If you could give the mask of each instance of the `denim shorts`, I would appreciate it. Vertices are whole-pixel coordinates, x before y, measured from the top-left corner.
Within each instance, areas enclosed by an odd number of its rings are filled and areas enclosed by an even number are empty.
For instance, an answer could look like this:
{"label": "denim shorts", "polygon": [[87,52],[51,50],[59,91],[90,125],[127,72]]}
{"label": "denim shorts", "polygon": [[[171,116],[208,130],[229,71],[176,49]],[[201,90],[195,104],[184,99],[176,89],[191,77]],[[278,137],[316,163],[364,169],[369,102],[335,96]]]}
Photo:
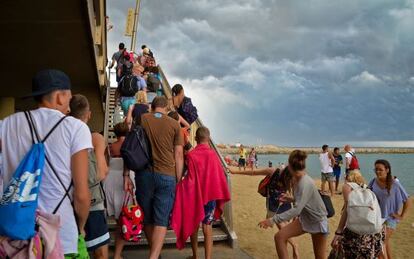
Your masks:
{"label": "denim shorts", "polygon": [[392,228],[390,229],[396,230],[398,223],[398,221],[391,219],[387,219],[384,223],[387,228]]}
{"label": "denim shorts", "polygon": [[334,182],[336,180],[333,172],[329,173],[321,173],[321,180],[323,181]]}
{"label": "denim shorts", "polygon": [[136,196],[138,204],[140,205],[144,212],[144,225],[153,225],[157,226],[168,227],[171,212],[174,204],[176,181],[175,177],[154,172],[146,171],[139,172],[136,172],[135,176],[136,190]]}

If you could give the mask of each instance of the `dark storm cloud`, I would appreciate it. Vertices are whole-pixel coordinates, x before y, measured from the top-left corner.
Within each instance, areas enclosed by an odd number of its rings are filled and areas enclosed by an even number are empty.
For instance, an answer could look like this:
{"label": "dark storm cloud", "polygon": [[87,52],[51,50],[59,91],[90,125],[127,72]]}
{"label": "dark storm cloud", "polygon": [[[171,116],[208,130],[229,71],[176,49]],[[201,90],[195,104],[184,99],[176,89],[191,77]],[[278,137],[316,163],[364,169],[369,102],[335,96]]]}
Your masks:
{"label": "dark storm cloud", "polygon": [[[205,123],[212,128],[216,140],[226,142],[240,141],[253,143],[262,138],[263,142],[290,145],[318,145],[322,142],[360,140],[406,140],[413,139],[414,118],[412,114],[414,95],[414,37],[412,31],[414,23],[414,2],[393,0],[330,1],[326,0],[300,1],[253,0],[237,1],[224,0],[177,1],[143,0],[138,41],[149,45],[172,83],[183,82],[187,93],[198,107]],[[115,28],[109,35],[109,44],[115,49],[118,42],[126,39],[122,37],[125,24],[124,15],[128,7],[134,7],[135,1],[108,1],[108,13]]]}

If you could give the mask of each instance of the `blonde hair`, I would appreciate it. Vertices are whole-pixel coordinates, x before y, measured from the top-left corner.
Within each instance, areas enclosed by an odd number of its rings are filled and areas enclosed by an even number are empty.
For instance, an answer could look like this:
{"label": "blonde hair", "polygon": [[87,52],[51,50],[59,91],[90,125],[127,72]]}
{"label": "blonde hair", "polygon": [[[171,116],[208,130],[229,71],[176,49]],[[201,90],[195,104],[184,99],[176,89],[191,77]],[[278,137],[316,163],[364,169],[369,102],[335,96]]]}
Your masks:
{"label": "blonde hair", "polygon": [[347,177],[347,181],[349,182],[353,182],[358,184],[359,185],[365,185],[366,183],[365,179],[364,178],[359,170],[351,170],[348,175]]}
{"label": "blonde hair", "polygon": [[141,90],[137,92],[135,96],[136,100],[137,103],[142,104],[147,104],[148,102],[147,95],[145,91]]}
{"label": "blonde hair", "polygon": [[134,64],[133,66],[133,70],[132,68],[133,73],[137,75],[141,75],[143,73],[144,69],[144,67],[139,64]]}

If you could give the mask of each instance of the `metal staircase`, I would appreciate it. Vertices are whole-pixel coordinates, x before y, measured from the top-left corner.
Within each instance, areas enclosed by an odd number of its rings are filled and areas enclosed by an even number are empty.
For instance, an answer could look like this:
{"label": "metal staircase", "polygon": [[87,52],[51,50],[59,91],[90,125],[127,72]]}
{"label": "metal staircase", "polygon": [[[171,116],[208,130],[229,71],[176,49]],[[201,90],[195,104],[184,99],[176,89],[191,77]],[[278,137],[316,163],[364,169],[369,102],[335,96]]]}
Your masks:
{"label": "metal staircase", "polygon": [[[213,239],[216,243],[218,241],[227,242],[232,247],[234,248],[238,246],[237,241],[237,237],[233,229],[232,210],[232,206],[231,201],[226,204],[221,219],[213,224]],[[115,94],[116,87],[108,87],[106,92],[105,115],[105,127],[104,136],[108,143],[115,141],[115,135],[113,131],[116,116],[120,116],[117,113]],[[171,88],[161,67],[159,65],[159,69],[162,81],[163,90],[167,98],[171,98]],[[213,141],[212,140],[211,145],[219,156],[222,162],[229,188],[231,192],[231,181],[228,169],[224,160],[217,149]],[[191,137],[190,139],[193,145],[195,144],[195,133],[198,127],[203,126],[202,120],[198,119],[191,126]],[[164,244],[176,244],[176,237],[173,231],[169,228],[165,240]],[[134,246],[147,245],[148,243],[144,236],[138,243],[127,243],[127,245]],[[113,237],[113,233],[116,229],[116,225],[115,221],[110,219],[109,222],[109,228],[111,233],[111,237]],[[204,242],[204,237],[202,232],[200,229],[198,234],[199,242]]]}

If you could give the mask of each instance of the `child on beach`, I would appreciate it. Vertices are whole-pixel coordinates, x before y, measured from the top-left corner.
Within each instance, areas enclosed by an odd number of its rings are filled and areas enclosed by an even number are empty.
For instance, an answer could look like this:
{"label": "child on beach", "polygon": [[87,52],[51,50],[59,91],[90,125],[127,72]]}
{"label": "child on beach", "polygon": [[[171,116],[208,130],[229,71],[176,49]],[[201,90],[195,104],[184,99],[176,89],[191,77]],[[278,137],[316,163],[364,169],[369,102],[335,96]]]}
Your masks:
{"label": "child on beach", "polygon": [[204,236],[205,256],[206,259],[211,259],[213,242],[212,237],[212,222],[220,216],[223,210],[225,203],[230,200],[230,194],[228,188],[224,170],[217,154],[209,147],[210,135],[209,130],[205,127],[199,127],[196,132],[196,136],[197,146],[187,154],[188,173],[181,182],[177,184],[175,201],[171,219],[171,227],[175,231],[177,238],[177,248],[181,249],[184,248],[187,239],[191,234],[191,240],[193,255],[193,259],[197,258],[198,236],[198,229],[201,222]]}
{"label": "child on beach", "polygon": [[312,178],[307,175],[306,170],[306,160],[307,156],[306,152],[299,150],[294,150],[289,156],[289,162],[288,167],[295,183],[294,192],[294,197],[287,194],[281,195],[279,201],[292,203],[295,202],[295,206],[291,209],[283,213],[274,215],[273,217],[260,222],[259,226],[266,229],[273,226],[276,223],[287,222],[293,219],[293,221],[279,231],[275,236],[275,243],[278,256],[282,259],[289,259],[287,245],[288,239],[307,233],[311,233],[314,251],[314,255],[316,259],[326,259],[325,253],[327,244],[328,224],[326,208]]}
{"label": "child on beach", "polygon": [[[348,213],[348,203],[351,192],[352,192],[361,188],[367,188],[365,180],[359,171],[360,170],[353,170],[349,172],[347,182],[343,185],[342,192],[344,200],[344,205],[338,227],[335,232],[335,236],[331,244],[332,247],[337,250],[340,249],[343,253],[345,258],[354,258],[373,259],[378,258],[382,248],[385,235],[384,230],[377,233],[367,234],[359,234],[351,230],[353,225],[349,226],[348,218],[351,216]],[[369,201],[369,198],[364,200]],[[379,223],[381,227],[381,220]]]}
{"label": "child on beach", "polygon": [[[375,163],[375,170],[376,178],[372,179],[369,184],[369,188],[375,193],[380,204],[382,217],[385,221],[386,238],[385,239],[385,253],[381,254],[379,258],[385,258],[392,259],[390,239],[393,233],[396,229],[399,221],[403,219],[408,211],[410,205],[409,196],[400,182],[393,179],[390,163],[386,160],[377,160]],[[402,210],[400,214],[401,207]]]}
{"label": "child on beach", "polygon": [[[287,168],[277,168],[275,172],[272,175],[268,187],[267,191],[266,204],[267,211],[266,218],[272,218],[275,214],[280,214],[292,208],[292,203],[285,203],[278,201],[282,194],[292,192],[292,184],[293,186],[292,176]],[[288,239],[288,243],[292,246],[293,254],[293,258],[299,258],[298,251],[298,245],[292,239]],[[276,224],[279,230],[289,224],[289,222],[281,222]]]}

